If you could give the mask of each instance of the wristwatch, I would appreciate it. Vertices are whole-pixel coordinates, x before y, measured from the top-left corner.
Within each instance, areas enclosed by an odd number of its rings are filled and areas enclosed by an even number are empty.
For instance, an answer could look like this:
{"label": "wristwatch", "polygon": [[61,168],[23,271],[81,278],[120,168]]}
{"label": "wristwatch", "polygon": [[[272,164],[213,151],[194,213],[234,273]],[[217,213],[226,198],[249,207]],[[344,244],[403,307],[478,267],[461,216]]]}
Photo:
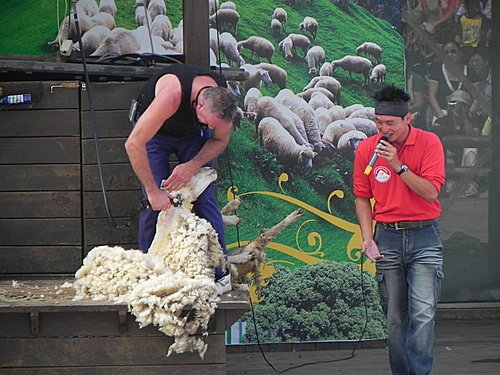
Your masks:
{"label": "wristwatch", "polygon": [[408,171],[409,168],[408,167],[406,164],[402,164],[401,167],[401,168],[397,173],[397,175],[400,175],[407,171]]}

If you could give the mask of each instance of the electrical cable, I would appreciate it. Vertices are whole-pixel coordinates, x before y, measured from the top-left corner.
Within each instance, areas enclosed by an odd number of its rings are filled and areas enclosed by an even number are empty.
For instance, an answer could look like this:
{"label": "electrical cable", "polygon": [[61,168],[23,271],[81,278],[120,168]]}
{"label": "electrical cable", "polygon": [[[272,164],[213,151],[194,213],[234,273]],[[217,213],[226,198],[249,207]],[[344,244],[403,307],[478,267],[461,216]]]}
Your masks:
{"label": "electrical cable", "polygon": [[[56,0],[56,13],[57,31],[58,41],[60,45],[60,38],[61,38],[59,33],[60,25],[60,13],[59,4],[59,0]],[[67,1],[65,1],[65,4],[67,8]],[[66,13],[67,9],[65,9],[64,12],[65,15]]]}
{"label": "electrical cable", "polygon": [[[217,53],[218,53],[219,69],[220,74],[222,74],[222,65],[221,52],[220,33],[219,28],[218,9],[217,4],[216,2],[215,14],[215,18],[217,34],[216,33],[217,41],[217,45],[218,49]],[[210,39],[210,34],[209,37]]]}
{"label": "electrical cable", "polygon": [[[231,192],[232,192],[234,196],[235,194],[234,188],[235,186],[233,178],[232,169],[230,164],[229,149],[229,144],[226,148],[225,153],[227,165],[231,186]],[[235,226],[236,228],[236,232],[238,247],[241,247],[240,236],[239,227],[239,223]],[[237,212],[237,210],[234,211]]]}
{"label": "electrical cable", "polygon": [[[68,6],[68,2],[66,0],[65,2],[65,8],[64,15],[67,12],[68,21],[67,32],[68,33],[67,38],[70,39],[71,33],[71,7]],[[62,43],[62,35],[60,35],[59,30],[59,25],[58,23],[58,28],[57,30],[59,38],[58,41],[60,47]],[[75,14],[77,10],[75,5]],[[67,0],[69,1],[71,0]]]}
{"label": "electrical cable", "polygon": [[[256,323],[255,312],[252,300],[249,297],[250,307],[251,305],[252,321],[256,336],[258,346],[261,354],[264,360],[272,369],[275,373],[282,374],[291,370],[308,366],[325,363],[331,363],[343,361],[351,359],[355,357],[355,353],[362,341],[368,324],[368,311],[366,302],[363,278],[363,254],[361,254],[361,264],[360,268],[361,282],[361,287],[365,312],[365,324],[361,335],[356,345],[353,349],[350,356],[333,360],[312,362],[290,367],[280,371],[276,369],[274,365],[269,361],[265,354],[261,344]],[[215,16],[217,35],[218,54],[219,62],[219,70],[222,75],[221,55],[219,25],[217,11],[217,7],[215,10]],[[229,145],[227,145],[225,153],[228,171],[232,188],[235,186],[230,162],[229,151]],[[239,223],[236,228],[238,247],[241,247],[239,231]],[[234,190],[231,191],[234,195]]]}
{"label": "electrical cable", "polygon": [[[222,76],[221,52],[221,48],[219,28],[218,11],[218,5],[216,1],[215,14],[215,19],[217,34],[217,43],[219,66],[219,72]],[[233,195],[235,194],[234,189],[234,185],[235,187],[230,161],[229,150],[230,146],[228,144],[225,150],[225,153],[228,171]],[[236,226],[236,232],[238,247],[241,247],[239,227],[239,223]],[[209,39],[210,37],[210,30],[209,32]]]}
{"label": "electrical cable", "polygon": [[153,66],[158,62],[163,63],[182,63],[181,61],[173,57],[168,55],[164,55],[153,53],[134,53],[124,54],[120,55],[115,53],[110,53],[100,56],[94,63],[113,63],[118,62],[121,60],[125,61],[129,61],[132,65]]}
{"label": "electrical cable", "polygon": [[[81,54],[84,73],[84,78],[86,86],[87,95],[92,126],[94,136],[94,140],[96,155],[99,179],[104,203],[107,215],[113,225],[118,229],[122,229],[130,227],[132,219],[126,224],[120,226],[115,220],[111,212],[108,202],[107,193],[104,182],[100,152],[100,145],[98,131],[96,124],[94,103],[93,102],[93,98],[91,94],[90,81],[85,55],[83,52],[84,51],[78,17],[76,5],[74,7],[74,14],[75,26],[80,47]],[[75,0],[72,1],[76,4]]]}
{"label": "electrical cable", "polygon": [[[295,369],[318,364],[339,362],[352,359],[356,356],[355,353],[361,344],[368,325],[368,310],[366,301],[363,277],[363,255],[361,252],[360,267],[360,274],[361,278],[360,285],[362,293],[364,309],[365,309],[365,324],[360,337],[352,351],[350,356],[332,360],[311,362],[289,367],[283,370],[277,370],[273,364],[268,359],[265,354],[261,344],[256,323],[254,306],[251,298],[249,298],[250,306],[251,306],[252,320],[256,336],[258,346],[261,354],[264,360],[272,369],[275,373],[282,374],[288,371]],[[219,9],[215,8],[215,16],[217,35],[218,56],[219,62],[219,71],[222,75],[221,55],[219,25],[217,11]],[[233,189],[235,185],[234,183],[229,154],[229,144],[226,148],[225,153],[230,182]],[[236,230],[238,246],[241,247],[239,231],[239,223],[236,227]],[[232,192],[234,196],[234,190]]]}
{"label": "electrical cable", "polygon": [[153,45],[152,34],[150,25],[149,20],[149,13],[146,5],[144,5],[144,12],[146,20],[147,29],[151,47],[151,51],[154,55],[154,49]]}

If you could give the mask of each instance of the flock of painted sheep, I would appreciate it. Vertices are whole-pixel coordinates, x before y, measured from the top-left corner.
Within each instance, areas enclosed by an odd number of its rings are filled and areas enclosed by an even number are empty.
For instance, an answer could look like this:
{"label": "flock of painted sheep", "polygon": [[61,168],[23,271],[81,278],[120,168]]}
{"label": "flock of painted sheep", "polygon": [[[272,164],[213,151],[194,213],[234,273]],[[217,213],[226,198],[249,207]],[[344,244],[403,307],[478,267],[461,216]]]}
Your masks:
{"label": "flock of painted sheep", "polygon": [[[278,6],[270,16],[270,31],[274,38],[283,38],[276,46],[290,64],[302,58],[307,62],[308,71],[303,72],[311,77],[310,81],[301,92],[295,93],[287,87],[288,74],[284,68],[273,64],[272,59],[276,51],[273,43],[262,36],[253,35],[243,40],[237,40],[237,25],[240,18],[234,2],[228,1],[219,4],[216,0],[209,0],[210,20],[210,66],[226,66],[243,69],[250,77],[240,85],[245,92],[243,113],[254,123],[261,145],[266,149],[276,155],[280,162],[286,165],[303,165],[311,168],[314,159],[320,152],[340,152],[351,159],[359,142],[365,138],[376,133],[373,108],[357,104],[345,107],[340,106],[342,84],[333,76],[336,69],[340,68],[348,72],[351,78],[353,73],[363,75],[363,85],[385,82],[386,68],[382,63],[382,48],[374,42],[364,42],[356,48],[356,53],[327,63],[325,49],[315,43],[319,25],[315,18],[306,15],[298,27],[299,33],[287,33],[288,14],[285,9]],[[260,90],[262,85],[275,84],[281,90],[275,97],[263,96]],[[247,49],[250,61],[260,60],[255,64],[246,63],[241,53]],[[297,7],[297,1],[283,1],[293,7]]]}
{"label": "flock of painted sheep", "polygon": [[[315,18],[306,16],[298,26],[299,33],[287,33],[288,14],[284,8],[278,6],[270,16],[270,31],[275,38],[284,37],[276,46],[289,62],[302,58],[306,60],[311,81],[297,94],[287,88],[287,73],[285,69],[272,63],[272,57],[276,53],[274,43],[263,37],[254,35],[242,40],[237,39],[240,16],[233,1],[207,0],[209,4],[209,48],[211,66],[228,66],[245,70],[250,78],[238,85],[236,92],[240,93],[240,88],[244,90],[244,112],[255,125],[262,146],[275,154],[282,164],[312,166],[314,157],[320,152],[335,149],[350,157],[361,140],[377,131],[373,119],[373,107],[359,111],[360,105],[345,107],[340,106],[342,85],[334,76],[335,69],[340,68],[348,72],[363,76],[363,85],[385,82],[386,68],[382,62],[382,48],[374,42],[364,42],[356,48],[356,53],[328,62],[324,48],[319,45],[314,45],[319,25]],[[137,28],[133,30],[116,27],[115,18],[117,8],[114,0],[78,0],[76,6],[83,47],[79,45],[74,17],[67,17],[61,22],[58,35],[51,44],[58,47],[65,38],[74,41],[74,49],[91,56],[121,55],[134,53],[183,54],[183,26],[182,19],[174,29],[168,16],[165,0],[135,0],[135,21]],[[263,85],[276,84],[281,90],[275,98],[263,97],[259,89]],[[260,60],[255,64],[246,63],[241,53],[245,50],[251,61]],[[283,0],[285,4],[297,8],[297,0]]]}
{"label": "flock of painted sheep", "polygon": [[174,29],[167,13],[167,8],[165,0],[135,0],[135,21],[137,28],[131,30],[121,27],[116,27],[115,17],[117,10],[115,0],[78,0],[75,5],[83,47],[79,45],[79,39],[74,15],[66,16],[60,24],[58,35],[50,44],[58,48],[64,39],[73,40],[75,50],[82,50],[86,56],[101,56],[113,54],[120,55],[136,53],[179,54],[183,52],[183,30],[182,21]]}

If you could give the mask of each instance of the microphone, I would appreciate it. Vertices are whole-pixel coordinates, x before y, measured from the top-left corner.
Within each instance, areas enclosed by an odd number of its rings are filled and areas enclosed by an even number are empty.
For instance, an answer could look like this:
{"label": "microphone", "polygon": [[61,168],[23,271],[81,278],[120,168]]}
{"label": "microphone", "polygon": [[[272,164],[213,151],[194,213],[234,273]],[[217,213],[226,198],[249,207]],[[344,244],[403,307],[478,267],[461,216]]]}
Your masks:
{"label": "microphone", "polygon": [[[374,151],[374,152],[364,171],[365,176],[370,174],[372,170],[374,165],[378,158],[376,151]],[[388,141],[388,137],[386,136],[382,136],[378,143],[379,145],[381,140]]]}

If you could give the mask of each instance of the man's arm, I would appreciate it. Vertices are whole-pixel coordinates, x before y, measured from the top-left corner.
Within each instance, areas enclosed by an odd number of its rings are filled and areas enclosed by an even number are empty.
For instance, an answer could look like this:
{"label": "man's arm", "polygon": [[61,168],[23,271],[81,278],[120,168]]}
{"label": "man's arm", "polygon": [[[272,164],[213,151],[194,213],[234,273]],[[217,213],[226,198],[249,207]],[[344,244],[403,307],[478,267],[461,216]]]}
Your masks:
{"label": "man's arm", "polygon": [[[430,202],[436,200],[439,194],[438,190],[431,182],[424,178],[417,175],[409,169],[408,171],[403,173],[400,177],[411,190],[421,197],[425,199]],[[402,163],[399,163],[399,167],[394,168],[395,171],[400,171]]]}
{"label": "man's arm", "polygon": [[[409,170],[399,176],[408,187],[419,196],[431,202],[438,198],[439,192],[435,185],[428,180],[416,174],[413,171]],[[380,156],[386,159],[391,167],[397,172],[401,169],[402,164],[397,157],[397,152],[396,148],[386,141],[381,140],[380,144],[378,147]]]}
{"label": "man's arm", "polygon": [[371,204],[369,199],[365,198],[356,197],[355,201],[355,205],[356,213],[360,227],[363,240],[362,247],[362,252],[366,254],[368,258],[374,261],[383,257],[379,252],[378,247],[373,239],[372,222],[372,209]]}
{"label": "man's arm", "polygon": [[438,90],[439,86],[439,82],[431,79],[428,79],[428,84],[429,104],[430,104],[434,114],[437,118],[441,118],[444,117],[444,114],[441,107],[440,106],[437,97]]}
{"label": "man's arm", "polygon": [[204,145],[195,157],[189,161],[176,166],[167,180],[164,185],[167,190],[176,190],[185,185],[198,170],[209,162],[216,159],[225,149],[229,141],[233,125],[229,124],[227,126],[219,127],[213,129],[213,136],[206,141]]}
{"label": "man's arm", "polygon": [[163,210],[168,209],[171,205],[169,194],[165,191],[161,190],[154,179],[149,162],[146,149],[146,144],[158,131],[164,122],[175,113],[180,104],[181,98],[181,90],[180,83],[176,77],[172,75],[167,75],[158,80],[157,87],[161,87],[156,93],[155,99],[141,116],[125,143],[125,147],[134,171],[144,187],[150,203],[153,210]]}

